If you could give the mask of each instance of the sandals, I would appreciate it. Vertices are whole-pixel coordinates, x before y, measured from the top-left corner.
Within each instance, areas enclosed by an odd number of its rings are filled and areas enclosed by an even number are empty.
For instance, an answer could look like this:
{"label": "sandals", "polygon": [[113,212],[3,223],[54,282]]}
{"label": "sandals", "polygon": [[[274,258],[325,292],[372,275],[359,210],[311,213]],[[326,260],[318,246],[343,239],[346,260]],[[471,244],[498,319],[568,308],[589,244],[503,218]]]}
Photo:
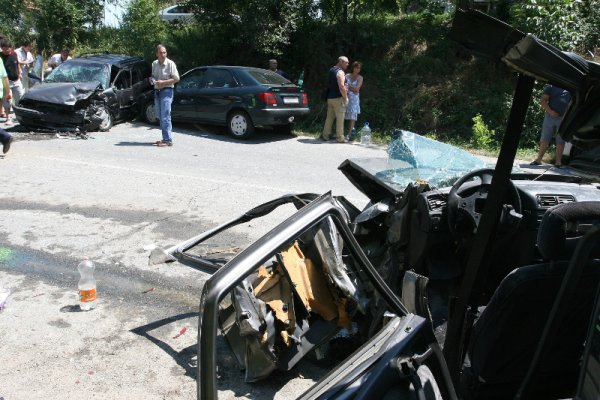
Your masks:
{"label": "sandals", "polygon": [[542,165],[542,163],[536,160],[535,160],[529,163],[531,164],[529,165],[536,166]]}
{"label": "sandals", "polygon": [[166,142],[160,141],[159,143],[158,141],[156,145],[159,147],[169,147],[173,145],[172,142]]}

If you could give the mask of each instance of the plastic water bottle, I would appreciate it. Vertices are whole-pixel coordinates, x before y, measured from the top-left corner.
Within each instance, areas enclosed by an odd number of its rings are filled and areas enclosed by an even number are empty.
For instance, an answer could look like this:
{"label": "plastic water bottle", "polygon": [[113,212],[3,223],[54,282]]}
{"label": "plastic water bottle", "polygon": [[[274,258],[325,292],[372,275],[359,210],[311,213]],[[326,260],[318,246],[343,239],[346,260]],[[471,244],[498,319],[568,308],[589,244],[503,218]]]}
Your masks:
{"label": "plastic water bottle", "polygon": [[361,129],[359,133],[360,133],[360,140],[361,144],[366,145],[370,145],[371,143],[371,130],[367,121]]}
{"label": "plastic water bottle", "polygon": [[87,311],[94,308],[97,295],[96,292],[96,281],[93,274],[95,267],[93,262],[86,257],[79,263],[77,268],[80,274],[80,278],[78,284],[80,304],[80,309],[83,311]]}
{"label": "plastic water bottle", "polygon": [[302,87],[304,82],[304,70],[303,70],[300,75],[298,79],[297,86]]}

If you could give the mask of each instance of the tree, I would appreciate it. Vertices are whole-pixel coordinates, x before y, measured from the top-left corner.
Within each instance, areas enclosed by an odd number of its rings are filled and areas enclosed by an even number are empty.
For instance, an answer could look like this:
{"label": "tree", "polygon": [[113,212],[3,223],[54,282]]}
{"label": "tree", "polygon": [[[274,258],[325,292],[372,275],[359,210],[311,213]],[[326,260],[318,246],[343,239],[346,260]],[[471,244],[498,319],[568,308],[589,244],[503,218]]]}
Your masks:
{"label": "tree", "polygon": [[164,22],[160,20],[158,14],[161,4],[155,0],[132,0],[129,4],[122,18],[121,30],[124,36],[123,40],[130,54],[138,54],[143,53],[144,57],[149,60],[153,58],[155,53],[154,49],[156,45],[163,42],[166,36],[166,26]]}
{"label": "tree", "polygon": [[[593,0],[526,0],[511,7],[511,21],[515,27],[535,35],[561,49],[573,51],[581,48],[591,27],[587,23],[589,16],[585,14],[591,8],[598,9],[598,5],[591,5],[597,1]],[[600,22],[596,20],[596,24]]]}
{"label": "tree", "polygon": [[[97,27],[101,25],[104,7],[106,0],[0,0],[0,29],[13,40],[17,41],[25,37],[36,36],[37,48],[41,50],[56,51],[65,46],[73,47],[79,44],[82,38],[91,31],[95,31]],[[107,0],[113,3],[120,0]]]}
{"label": "tree", "polygon": [[75,47],[78,43],[79,37],[82,31],[85,20],[83,10],[78,6],[80,3],[70,0],[36,0],[35,5],[35,9],[31,10],[33,23],[37,32],[37,46],[39,50],[58,51],[64,46]]}
{"label": "tree", "polygon": [[312,0],[293,0],[288,1],[274,0],[232,0],[228,1],[216,0],[191,0],[187,4],[191,6],[201,23],[209,24],[216,34],[228,38],[229,44],[236,52],[249,53],[257,53],[263,56],[279,56],[290,43],[290,39],[304,19],[309,16],[313,6]]}

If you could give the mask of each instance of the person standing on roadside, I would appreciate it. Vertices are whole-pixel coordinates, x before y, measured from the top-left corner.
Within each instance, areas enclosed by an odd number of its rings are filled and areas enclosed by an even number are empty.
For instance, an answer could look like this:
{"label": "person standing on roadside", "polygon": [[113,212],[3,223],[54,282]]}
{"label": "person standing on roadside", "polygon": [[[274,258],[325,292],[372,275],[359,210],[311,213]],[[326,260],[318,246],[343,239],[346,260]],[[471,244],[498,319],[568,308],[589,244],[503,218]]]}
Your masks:
{"label": "person standing on roadside", "polygon": [[29,77],[28,79],[30,65],[34,62],[34,58],[31,52],[31,43],[28,39],[22,42],[21,47],[15,51],[17,54],[18,60],[21,70],[21,79],[25,93],[29,88]]}
{"label": "person standing on roadside", "polygon": [[336,138],[339,143],[343,143],[347,142],[344,136],[344,118],[348,101],[347,89],[345,83],[345,75],[344,71],[347,67],[349,63],[348,58],[344,56],[340,56],[337,63],[329,70],[326,93],[327,103],[327,116],[321,138],[328,141],[331,134],[334,118],[336,121]]}
{"label": "person standing on roadside", "polygon": [[60,52],[55,54],[48,60],[47,65],[52,69],[56,68],[57,67],[61,64],[71,59],[70,53],[70,49],[66,47],[64,47]]}
{"label": "person standing on roadside", "polygon": [[[6,100],[10,101],[11,97],[11,94],[8,77],[4,67],[3,63],[0,63],[0,100]],[[5,131],[4,129],[0,128],[0,143],[2,143],[3,149],[3,154],[6,154],[10,149],[13,138],[10,134]]]}
{"label": "person standing on roadside", "polygon": [[289,78],[285,72],[283,70],[279,69],[278,68],[278,61],[275,59],[270,59],[269,62],[269,70],[270,70],[285,78],[289,80]]}
{"label": "person standing on roadside", "polygon": [[360,90],[363,84],[363,78],[360,74],[362,66],[362,63],[356,61],[352,63],[350,72],[345,76],[348,93],[348,105],[345,114],[345,119],[349,121],[349,127],[347,139],[352,140],[356,135],[355,124],[360,113]]}
{"label": "person standing on roadside", "polygon": [[558,169],[562,167],[562,156],[565,146],[565,142],[558,133],[558,129],[562,121],[563,116],[571,100],[571,96],[568,91],[557,86],[547,85],[544,89],[543,94],[540,100],[540,103],[545,112],[545,114],[542,126],[538,154],[536,159],[529,164],[534,165],[541,165],[543,157],[549,146],[550,141],[554,135],[556,144],[555,165]]}
{"label": "person standing on roadside", "polygon": [[171,60],[167,58],[167,50],[164,45],[160,44],[156,48],[156,52],[157,60],[153,61],[152,66],[152,73],[151,80],[154,86],[154,98],[155,110],[159,118],[163,139],[155,143],[158,147],[173,146],[172,135],[171,110],[171,106],[173,98],[174,86],[180,79],[176,64]]}
{"label": "person standing on roadside", "polygon": [[[2,58],[5,70],[8,77],[11,93],[12,91],[12,104],[18,105],[20,98],[24,95],[24,91],[20,77],[20,67],[17,54],[12,47],[12,42],[7,38],[5,38],[0,41],[0,46],[2,50],[1,58]],[[7,123],[10,117],[11,103],[5,101],[4,104],[5,111],[7,115]]]}

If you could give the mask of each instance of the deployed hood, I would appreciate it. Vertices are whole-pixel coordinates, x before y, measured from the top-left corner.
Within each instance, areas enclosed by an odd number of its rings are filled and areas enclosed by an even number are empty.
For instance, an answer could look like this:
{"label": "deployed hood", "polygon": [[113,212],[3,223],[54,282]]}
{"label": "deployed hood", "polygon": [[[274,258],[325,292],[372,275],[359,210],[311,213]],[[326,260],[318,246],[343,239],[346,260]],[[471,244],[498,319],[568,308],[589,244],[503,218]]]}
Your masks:
{"label": "deployed hood", "polygon": [[102,86],[96,82],[87,82],[65,83],[62,82],[58,83],[46,83],[34,86],[32,89],[23,96],[22,100],[28,100],[39,101],[56,104],[73,105],[77,102],[88,98],[96,92],[102,90]]}

